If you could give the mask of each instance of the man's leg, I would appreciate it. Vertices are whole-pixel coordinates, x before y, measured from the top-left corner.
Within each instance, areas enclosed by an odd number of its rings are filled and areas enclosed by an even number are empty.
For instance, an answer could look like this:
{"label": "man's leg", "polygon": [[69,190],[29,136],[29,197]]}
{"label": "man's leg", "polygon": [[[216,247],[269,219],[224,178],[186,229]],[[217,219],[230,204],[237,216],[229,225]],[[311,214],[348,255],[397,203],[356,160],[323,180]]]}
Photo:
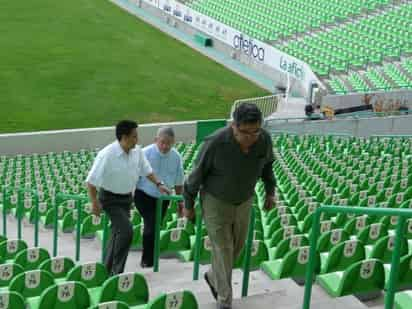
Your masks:
{"label": "man's leg", "polygon": [[235,208],[234,222],[233,229],[233,234],[234,248],[233,257],[235,261],[238,258],[244,246],[247,237],[250,218],[250,215],[253,199],[250,199]]}
{"label": "man's leg", "polygon": [[143,264],[148,267],[152,267],[153,263],[154,237],[155,217],[156,203],[156,199],[149,196],[140,190],[136,190],[135,195],[135,204],[141,215],[143,217],[144,227],[142,238],[142,242],[143,248],[142,253],[141,264],[143,267]]}
{"label": "man's leg", "polygon": [[202,205],[204,218],[210,241],[212,245],[212,263],[211,268],[206,274],[207,277],[211,284],[217,292],[218,296],[218,303],[225,305],[230,306],[232,302],[232,271],[234,260],[233,258],[234,254],[233,225],[234,207],[218,200],[209,194],[205,193],[202,197]]}
{"label": "man's leg", "polygon": [[108,251],[105,263],[109,273],[111,275],[122,273],[125,265],[133,236],[133,232],[132,225],[130,221],[130,208],[129,210],[130,203],[126,201],[121,201],[116,205],[114,202],[112,205],[104,207],[105,212],[109,216],[111,223],[112,235],[108,247]]}
{"label": "man's leg", "polygon": [[[111,233],[110,238],[108,242],[105,250],[106,252],[105,256],[104,263],[109,274],[111,274],[112,270],[113,262],[113,252],[114,244],[116,241],[116,234],[112,227],[111,229]],[[106,213],[108,216],[107,212]]]}

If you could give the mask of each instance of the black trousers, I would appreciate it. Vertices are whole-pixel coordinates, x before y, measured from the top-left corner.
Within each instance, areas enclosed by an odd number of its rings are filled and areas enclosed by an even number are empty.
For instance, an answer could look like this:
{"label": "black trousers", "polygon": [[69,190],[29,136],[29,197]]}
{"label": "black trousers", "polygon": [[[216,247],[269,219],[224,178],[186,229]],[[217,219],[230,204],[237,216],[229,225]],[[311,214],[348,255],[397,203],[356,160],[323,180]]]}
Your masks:
{"label": "black trousers", "polygon": [[109,275],[115,275],[123,272],[126,262],[131,244],[133,235],[133,230],[130,218],[130,211],[132,200],[132,195],[119,195],[103,190],[99,190],[99,200],[104,211],[110,220],[111,224],[111,233],[109,241],[106,248],[105,263]]}
{"label": "black trousers", "polygon": [[[148,195],[144,192],[138,189],[136,189],[134,197],[134,201],[137,209],[143,218],[144,224],[143,239],[143,243],[142,262],[148,266],[153,266],[154,252],[155,226],[156,212],[156,207],[157,199],[153,197]],[[164,201],[162,207],[162,222],[165,215],[170,201]]]}

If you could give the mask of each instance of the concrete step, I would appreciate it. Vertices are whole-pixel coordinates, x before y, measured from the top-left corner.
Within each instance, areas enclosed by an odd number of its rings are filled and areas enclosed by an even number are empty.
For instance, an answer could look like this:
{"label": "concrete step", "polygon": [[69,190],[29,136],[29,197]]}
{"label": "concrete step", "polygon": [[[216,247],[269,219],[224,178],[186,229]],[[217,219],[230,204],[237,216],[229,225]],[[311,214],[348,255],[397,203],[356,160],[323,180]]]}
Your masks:
{"label": "concrete step", "polygon": [[[192,281],[193,263],[183,263],[174,258],[160,259],[160,272],[154,273],[152,269],[143,269],[139,266],[141,251],[132,251],[129,255],[125,271],[142,273],[148,282],[151,299],[162,293],[185,289],[193,292],[202,309],[216,308],[216,304],[207,285],[203,279],[203,274],[209,266],[201,264],[199,281]],[[248,298],[241,298],[243,272],[237,268],[233,273],[233,286],[234,308],[242,309],[251,308],[287,308],[296,309],[301,308],[303,297],[303,287],[298,285],[294,281],[287,279],[275,281],[271,280],[266,274],[259,270],[250,272]],[[312,308],[334,308],[338,309],[373,308],[383,308],[383,300],[379,299],[370,303],[366,307],[355,298],[351,296],[337,299],[332,299],[318,286],[314,284],[312,296]],[[101,246],[99,241],[91,239],[85,240],[81,239],[80,262],[95,261],[101,261]],[[71,257],[75,260],[75,244],[74,233],[59,233],[58,247],[58,255]],[[53,231],[40,228],[39,239],[39,246],[46,248],[52,255],[53,241]],[[22,226],[22,234],[29,247],[34,245],[34,225],[24,222]],[[9,239],[17,237],[17,222],[14,217],[8,216],[7,225]]]}
{"label": "concrete step", "polygon": [[[281,280],[272,283],[278,287],[276,291],[259,295],[252,296],[242,299],[235,299],[233,303],[233,309],[267,308],[276,309],[282,309],[286,308],[291,309],[302,309],[304,291],[303,287],[299,287],[293,286],[294,283],[289,280]],[[322,309],[359,309],[368,308],[368,307],[352,296],[332,299],[325,295],[323,291],[318,287],[314,286],[312,293],[311,308]],[[205,304],[200,306],[201,309],[215,309],[216,307],[215,303]]]}
{"label": "concrete step", "polygon": [[372,89],[375,87],[368,77],[364,74],[366,72],[362,71],[364,72],[358,72],[360,73],[362,78],[371,90]]}
{"label": "concrete step", "polygon": [[340,79],[345,86],[348,90],[349,92],[353,92],[354,91],[351,83],[348,81],[347,76],[348,75],[343,75],[339,76]]}
{"label": "concrete step", "polygon": [[386,79],[384,80],[387,80],[393,88],[397,88],[398,86],[394,80],[383,70],[383,68],[382,66],[379,70],[380,74]]}
{"label": "concrete step", "polygon": [[396,65],[400,72],[401,72],[407,77],[411,80],[412,80],[412,73],[410,73],[404,69],[402,65],[400,64],[402,63],[397,63]]}

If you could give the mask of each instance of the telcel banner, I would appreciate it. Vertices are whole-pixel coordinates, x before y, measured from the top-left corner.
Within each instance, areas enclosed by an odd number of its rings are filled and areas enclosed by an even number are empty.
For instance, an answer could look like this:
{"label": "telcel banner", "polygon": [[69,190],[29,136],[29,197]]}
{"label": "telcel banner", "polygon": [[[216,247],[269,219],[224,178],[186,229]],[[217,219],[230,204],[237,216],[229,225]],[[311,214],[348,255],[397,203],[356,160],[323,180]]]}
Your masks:
{"label": "telcel banner", "polygon": [[288,74],[302,83],[307,92],[307,94],[312,82],[322,86],[322,84],[307,64],[298,59],[280,51],[272,46],[248,36],[242,33],[237,30],[198,12],[174,0],[143,0],[144,2],[156,7],[180,20],[205,33],[229,45],[235,49],[259,62],[263,63],[274,69]]}

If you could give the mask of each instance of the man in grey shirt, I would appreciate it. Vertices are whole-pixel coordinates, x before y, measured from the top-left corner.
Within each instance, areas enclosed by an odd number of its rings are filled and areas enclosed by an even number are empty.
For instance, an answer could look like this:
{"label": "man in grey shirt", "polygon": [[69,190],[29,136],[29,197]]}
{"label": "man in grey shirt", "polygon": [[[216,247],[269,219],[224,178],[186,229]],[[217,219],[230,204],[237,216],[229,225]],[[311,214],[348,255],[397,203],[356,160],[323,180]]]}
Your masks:
{"label": "man in grey shirt", "polygon": [[212,135],[206,138],[199,154],[194,168],[184,183],[185,215],[192,220],[194,216],[194,206],[196,195],[200,191],[204,219],[212,247],[212,267],[205,275],[205,279],[217,301],[217,308],[222,309],[231,308],[232,298],[232,272],[233,264],[243,248],[247,234],[250,212],[254,196],[254,189],[258,179],[263,178],[266,194],[264,209],[268,210],[274,207],[275,180],[272,169],[274,158],[271,138],[269,134],[261,128],[262,122],[262,115],[256,105],[246,103],[239,106],[234,112],[232,125],[219,130]]}

